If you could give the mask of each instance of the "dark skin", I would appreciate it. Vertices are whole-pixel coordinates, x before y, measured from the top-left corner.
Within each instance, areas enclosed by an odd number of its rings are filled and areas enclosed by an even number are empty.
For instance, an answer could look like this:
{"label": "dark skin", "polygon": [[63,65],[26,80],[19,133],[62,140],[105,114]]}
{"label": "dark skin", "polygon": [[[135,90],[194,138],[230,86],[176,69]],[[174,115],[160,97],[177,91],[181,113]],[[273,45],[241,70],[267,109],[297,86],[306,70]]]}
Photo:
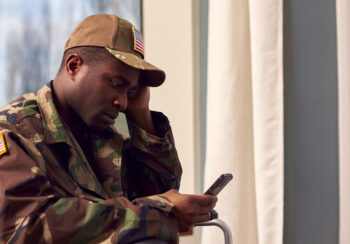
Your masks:
{"label": "dark skin", "polygon": [[[119,112],[125,113],[126,117],[131,120],[149,133],[155,135],[155,131],[149,107],[150,95],[150,88],[139,84],[140,71],[125,64],[113,57],[100,62],[99,64],[89,65],[85,63],[78,53],[73,53],[66,58],[65,63],[65,67],[58,74],[53,82],[54,100],[56,106],[62,118],[73,133],[80,129],[82,125],[87,126],[93,130],[100,131],[113,124]],[[174,190],[169,190],[163,194],[174,204],[174,211],[180,232],[188,231],[195,223],[204,222],[210,220],[210,215],[209,211],[214,208],[217,198],[216,196],[182,194]]]}

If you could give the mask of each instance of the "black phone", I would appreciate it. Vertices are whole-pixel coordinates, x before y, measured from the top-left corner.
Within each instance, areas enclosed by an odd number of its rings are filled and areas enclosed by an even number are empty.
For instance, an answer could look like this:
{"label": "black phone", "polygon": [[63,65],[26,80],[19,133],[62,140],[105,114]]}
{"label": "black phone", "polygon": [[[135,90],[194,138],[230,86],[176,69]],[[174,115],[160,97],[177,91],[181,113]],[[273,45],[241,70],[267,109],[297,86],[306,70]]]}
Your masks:
{"label": "black phone", "polygon": [[220,191],[227,185],[229,181],[231,181],[233,177],[232,174],[228,173],[224,173],[226,174],[223,174],[211,185],[207,191],[205,191],[204,195],[212,195],[217,196]]}

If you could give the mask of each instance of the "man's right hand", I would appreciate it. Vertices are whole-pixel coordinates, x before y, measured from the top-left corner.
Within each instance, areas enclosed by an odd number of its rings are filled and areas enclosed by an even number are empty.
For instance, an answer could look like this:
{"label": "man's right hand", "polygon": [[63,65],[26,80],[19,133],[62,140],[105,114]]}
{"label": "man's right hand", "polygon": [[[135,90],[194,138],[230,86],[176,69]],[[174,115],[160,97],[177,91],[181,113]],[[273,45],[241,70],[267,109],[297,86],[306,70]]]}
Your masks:
{"label": "man's right hand", "polygon": [[189,231],[193,225],[197,223],[209,221],[211,216],[210,215],[210,211],[214,208],[217,201],[217,197],[208,195],[199,195],[181,194],[173,189],[168,191],[163,194],[166,197],[174,204],[175,214],[177,220],[179,231],[179,233]]}

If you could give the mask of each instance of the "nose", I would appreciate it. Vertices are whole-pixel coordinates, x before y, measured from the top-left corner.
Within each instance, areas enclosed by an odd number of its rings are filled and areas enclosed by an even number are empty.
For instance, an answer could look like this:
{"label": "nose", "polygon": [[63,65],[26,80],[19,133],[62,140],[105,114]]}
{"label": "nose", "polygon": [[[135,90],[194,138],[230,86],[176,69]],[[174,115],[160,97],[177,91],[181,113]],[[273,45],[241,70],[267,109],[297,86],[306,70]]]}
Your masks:
{"label": "nose", "polygon": [[121,95],[114,99],[113,104],[115,106],[117,106],[120,111],[125,111],[127,108],[127,103],[128,101],[127,94],[121,94]]}

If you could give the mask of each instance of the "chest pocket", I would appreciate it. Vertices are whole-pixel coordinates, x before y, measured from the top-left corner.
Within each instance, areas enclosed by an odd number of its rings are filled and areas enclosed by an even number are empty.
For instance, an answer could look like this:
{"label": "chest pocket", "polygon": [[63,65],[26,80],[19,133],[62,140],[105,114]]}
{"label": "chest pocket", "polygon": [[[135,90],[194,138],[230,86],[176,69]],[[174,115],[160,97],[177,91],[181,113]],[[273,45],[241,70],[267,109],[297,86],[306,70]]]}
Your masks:
{"label": "chest pocket", "polygon": [[104,189],[110,197],[118,197],[123,195],[123,189],[121,179],[121,169],[122,157],[121,150],[122,152],[123,143],[122,139],[117,136],[112,137],[107,139],[99,139],[94,141],[95,150],[96,168],[95,166],[96,173]]}

